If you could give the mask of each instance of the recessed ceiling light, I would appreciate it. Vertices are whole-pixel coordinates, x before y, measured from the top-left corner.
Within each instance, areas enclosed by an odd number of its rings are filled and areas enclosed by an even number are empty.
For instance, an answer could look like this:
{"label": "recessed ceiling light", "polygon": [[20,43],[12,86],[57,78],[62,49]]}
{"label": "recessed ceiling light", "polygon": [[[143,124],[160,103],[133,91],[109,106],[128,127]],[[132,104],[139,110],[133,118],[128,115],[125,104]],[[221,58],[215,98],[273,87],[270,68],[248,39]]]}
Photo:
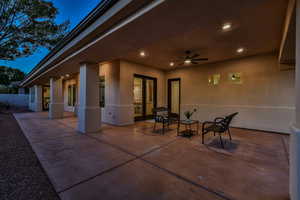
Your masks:
{"label": "recessed ceiling light", "polygon": [[173,66],[176,64],[174,62],[169,62],[171,63],[168,65]]}
{"label": "recessed ceiling light", "polygon": [[65,75],[67,78],[71,76],[68,74]]}
{"label": "recessed ceiling light", "polygon": [[184,61],[185,64],[190,64],[191,62],[191,60],[189,59],[187,59],[185,60]]}
{"label": "recessed ceiling light", "polygon": [[146,55],[147,54],[143,51],[141,51],[140,54],[141,57],[145,57]]}
{"label": "recessed ceiling light", "polygon": [[237,53],[242,53],[246,50],[243,48],[238,48],[237,51]]}
{"label": "recessed ceiling light", "polygon": [[224,25],[223,23],[222,30],[225,31],[230,30],[232,26],[231,23],[225,23]]}

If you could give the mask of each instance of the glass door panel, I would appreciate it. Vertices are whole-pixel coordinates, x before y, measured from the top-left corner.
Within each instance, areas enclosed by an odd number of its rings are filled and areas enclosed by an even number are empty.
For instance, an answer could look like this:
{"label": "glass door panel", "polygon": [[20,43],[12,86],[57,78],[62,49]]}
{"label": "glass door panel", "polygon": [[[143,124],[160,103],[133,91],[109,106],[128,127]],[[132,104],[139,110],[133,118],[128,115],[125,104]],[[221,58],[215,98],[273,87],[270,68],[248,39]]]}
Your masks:
{"label": "glass door panel", "polygon": [[156,105],[156,96],[157,96],[156,92],[156,88],[157,82],[156,78],[148,77],[140,75],[135,75],[134,78],[134,86],[133,90],[134,96],[134,112],[135,120],[140,120],[151,119],[153,116],[153,109]]}
{"label": "glass door panel", "polygon": [[174,113],[179,114],[179,81],[172,81],[171,84],[171,112]]}
{"label": "glass door panel", "polygon": [[134,77],[134,109],[134,115],[135,117],[139,117],[143,116],[143,79],[141,78]]}
{"label": "glass door panel", "polygon": [[153,114],[154,102],[154,80],[146,79],[146,115],[151,115]]}
{"label": "glass door panel", "polygon": [[168,106],[171,112],[171,113],[180,114],[180,79],[169,79],[168,82]]}

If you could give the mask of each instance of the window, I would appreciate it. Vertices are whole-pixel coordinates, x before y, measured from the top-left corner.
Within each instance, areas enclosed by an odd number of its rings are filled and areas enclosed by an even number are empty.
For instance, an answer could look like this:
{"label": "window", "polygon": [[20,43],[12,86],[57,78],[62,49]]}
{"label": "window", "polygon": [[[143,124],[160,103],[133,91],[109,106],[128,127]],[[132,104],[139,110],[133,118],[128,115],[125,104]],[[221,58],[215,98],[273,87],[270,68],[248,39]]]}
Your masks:
{"label": "window", "polygon": [[231,83],[236,84],[242,84],[242,74],[240,73],[229,73],[228,78]]}
{"label": "window", "polygon": [[68,87],[68,106],[73,106],[74,108],[76,101],[76,85],[74,84],[70,85]]}
{"label": "window", "polygon": [[220,81],[221,75],[219,74],[213,74],[215,75],[210,75],[208,79],[209,86],[210,85],[218,85]]}
{"label": "window", "polygon": [[34,103],[35,95],[35,87],[31,87],[33,88],[30,88],[30,99],[31,103]]}
{"label": "window", "polygon": [[104,76],[100,76],[99,79],[99,96],[100,94],[99,99],[100,102],[99,103],[100,107],[105,107],[105,78]]}

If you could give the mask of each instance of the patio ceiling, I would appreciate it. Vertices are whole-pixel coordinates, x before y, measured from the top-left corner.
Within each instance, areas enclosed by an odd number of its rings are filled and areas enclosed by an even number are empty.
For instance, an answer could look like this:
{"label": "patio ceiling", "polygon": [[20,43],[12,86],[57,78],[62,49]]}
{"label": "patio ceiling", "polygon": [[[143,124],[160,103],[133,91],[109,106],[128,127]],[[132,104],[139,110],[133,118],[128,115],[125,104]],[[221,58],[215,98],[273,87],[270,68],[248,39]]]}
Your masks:
{"label": "patio ceiling", "polygon": [[[265,0],[217,1],[213,0],[207,1],[192,0],[183,3],[182,1],[173,1],[163,4],[144,17],[138,20],[146,26],[152,27],[151,31],[147,32],[142,35],[135,36],[148,38],[155,34],[165,35],[154,42],[144,46],[140,49],[146,52],[147,57],[141,57],[138,50],[131,52],[122,58],[143,64],[167,70],[175,69],[178,58],[183,57],[186,50],[191,50],[196,52],[203,57],[208,57],[210,60],[202,63],[210,63],[252,55],[274,51],[278,51],[281,43],[284,21],[286,14],[287,0],[281,0],[273,1]],[[222,26],[227,23],[231,23],[232,27],[230,31],[223,31]],[[244,47],[245,52],[241,54],[236,52],[239,47]],[[175,61],[175,65],[170,67],[169,63]]]}
{"label": "patio ceiling", "polygon": [[[170,61],[175,61],[180,57],[184,55],[184,50],[193,50],[205,57],[209,57],[209,63],[214,62],[279,50],[283,32],[284,19],[285,19],[288,1],[286,0],[278,0],[274,1],[266,0],[229,0],[225,1],[213,0],[206,1],[192,0],[187,1],[177,0],[167,1],[160,0],[153,1],[140,10],[127,17],[115,24],[114,30],[105,35],[99,35],[98,38],[75,52],[70,52],[70,56],[60,62],[54,70],[50,70],[44,75],[36,79],[41,82],[48,80],[49,77],[59,74],[74,73],[79,71],[79,63],[83,61],[101,62],[120,58],[166,70],[170,70],[174,68],[169,66]],[[222,25],[228,22],[232,24],[232,30],[224,32],[222,30]],[[237,54],[236,51],[239,46],[245,48],[244,54]],[[148,55],[142,59],[139,55],[140,50],[144,50]]]}

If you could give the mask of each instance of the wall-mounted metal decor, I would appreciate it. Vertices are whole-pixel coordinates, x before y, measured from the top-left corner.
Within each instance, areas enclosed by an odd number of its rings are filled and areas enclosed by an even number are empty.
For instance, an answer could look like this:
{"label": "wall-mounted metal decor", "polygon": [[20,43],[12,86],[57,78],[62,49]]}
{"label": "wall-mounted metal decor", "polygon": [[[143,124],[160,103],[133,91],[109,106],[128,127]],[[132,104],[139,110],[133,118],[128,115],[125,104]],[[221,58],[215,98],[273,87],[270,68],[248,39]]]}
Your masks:
{"label": "wall-mounted metal decor", "polygon": [[238,84],[242,84],[242,73],[229,73],[228,78],[231,83]]}
{"label": "wall-mounted metal decor", "polygon": [[208,78],[208,81],[209,85],[218,85],[220,82],[221,75],[219,74],[212,74],[214,75],[210,75]]}

